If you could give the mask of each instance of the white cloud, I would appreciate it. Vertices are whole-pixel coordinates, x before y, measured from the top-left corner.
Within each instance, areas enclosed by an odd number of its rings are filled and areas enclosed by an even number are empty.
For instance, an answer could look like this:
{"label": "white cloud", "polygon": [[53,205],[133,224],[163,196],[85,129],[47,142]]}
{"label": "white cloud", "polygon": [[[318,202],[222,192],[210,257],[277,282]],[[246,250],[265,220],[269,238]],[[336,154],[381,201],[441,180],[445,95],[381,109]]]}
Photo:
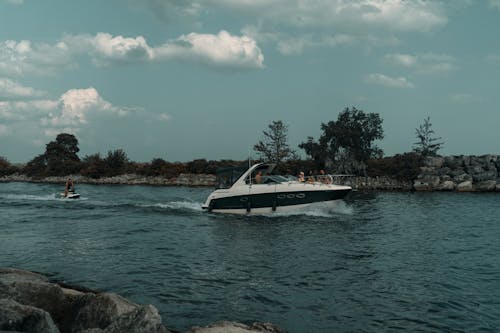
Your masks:
{"label": "white cloud", "polygon": [[128,38],[120,36],[113,37],[112,35],[105,33],[98,33],[93,40],[93,45],[97,53],[102,55],[106,58],[117,60],[124,60],[135,59],[139,60],[150,59],[152,51],[149,46],[148,46],[144,37],[140,36],[133,38]]}
{"label": "white cloud", "polygon": [[234,36],[223,30],[216,35],[191,33],[187,35],[182,35],[177,39],[166,43],[158,47],[153,50],[153,59],[158,61],[163,60],[185,60],[220,67],[251,68],[263,68],[264,57],[255,40],[246,36]]}
{"label": "white cloud", "polygon": [[500,0],[489,0],[490,6],[494,7],[495,8],[500,9]]}
{"label": "white cloud", "polygon": [[466,93],[457,93],[451,95],[450,98],[451,101],[458,104],[465,104],[472,103],[478,101],[478,99],[474,96],[472,94]]}
{"label": "white cloud", "polygon": [[428,53],[415,55],[403,54],[395,53],[397,54],[387,54],[384,58],[387,62],[412,69],[419,74],[428,74],[445,73],[453,71],[457,69],[456,61],[455,58],[449,55]]}
{"label": "white cloud", "polygon": [[402,66],[408,67],[412,67],[416,65],[417,63],[417,57],[412,55],[404,54],[389,54],[385,56],[386,60]]}
{"label": "white cloud", "polygon": [[15,5],[22,5],[24,2],[24,0],[4,0],[5,2]]}
{"label": "white cloud", "polygon": [[166,113],[160,113],[157,117],[157,118],[159,121],[168,122],[172,119],[172,116]]}
{"label": "white cloud", "polygon": [[500,63],[500,54],[490,54],[486,56],[486,61],[494,63]]}
{"label": "white cloud", "polygon": [[242,15],[251,16],[260,21],[264,20],[274,25],[278,23],[298,27],[328,27],[337,26],[350,27],[362,25],[366,27],[383,27],[390,30],[409,31],[428,31],[447,23],[447,18],[444,13],[445,2],[437,1],[415,0],[411,1],[403,0],[353,0],[349,1],[341,0],[221,0],[202,0],[168,1],[151,0],[144,2],[155,12],[171,13],[176,12],[181,14],[189,8],[196,8],[196,11],[190,11],[194,15],[201,15],[215,8],[229,11],[238,16]]}
{"label": "white cloud", "polygon": [[34,45],[29,41],[25,40],[17,41],[7,40],[0,43],[0,74],[12,76],[20,76],[30,73],[38,75],[52,75],[62,68],[66,68],[76,66],[70,59],[71,54],[70,50],[66,44],[62,42],[54,44],[39,43]]}
{"label": "white cloud", "polygon": [[113,36],[107,33],[99,33],[94,36],[88,35],[71,35],[65,36],[55,44],[33,44],[27,40],[17,41],[7,40],[0,43],[0,74],[11,76],[20,76],[28,74],[45,75],[51,75],[62,69],[77,67],[76,61],[78,56],[85,55],[89,56],[96,65],[105,66],[119,63],[146,62],[181,60],[223,68],[263,68],[263,55],[255,40],[247,36],[234,36],[223,30],[216,35],[191,33],[165,43],[157,47],[149,46],[144,36],[131,37]]}
{"label": "white cloud", "polygon": [[6,78],[0,78],[0,98],[7,99],[26,98],[30,98],[39,97],[45,94],[44,92],[35,90],[34,88],[22,86],[22,85],[16,82]]}
{"label": "white cloud", "polygon": [[381,74],[377,73],[373,73],[366,76],[365,81],[368,83],[380,85],[388,87],[399,88],[413,88],[414,84],[409,81],[405,78],[403,77],[395,78]]}
{"label": "white cloud", "polygon": [[104,100],[99,94],[95,88],[91,87],[86,89],[73,89],[69,90],[61,96],[58,102],[58,109],[53,113],[49,113],[49,115],[41,119],[41,124],[45,126],[52,126],[56,127],[61,126],[79,126],[88,122],[88,115],[92,113],[105,113],[123,116],[127,114],[126,110],[114,106],[110,103]]}

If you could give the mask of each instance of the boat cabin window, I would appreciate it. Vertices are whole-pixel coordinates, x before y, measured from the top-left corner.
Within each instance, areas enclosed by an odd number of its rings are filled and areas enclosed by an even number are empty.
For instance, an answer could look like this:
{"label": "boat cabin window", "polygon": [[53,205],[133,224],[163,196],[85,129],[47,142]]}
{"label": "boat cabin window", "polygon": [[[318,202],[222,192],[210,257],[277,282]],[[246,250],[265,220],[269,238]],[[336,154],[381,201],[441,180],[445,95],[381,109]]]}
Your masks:
{"label": "boat cabin window", "polygon": [[246,167],[233,167],[231,168],[221,168],[216,171],[216,189],[229,189],[243,174],[247,169]]}
{"label": "boat cabin window", "polygon": [[[280,177],[271,174],[273,169],[274,169],[274,165],[263,165],[253,170],[253,171],[245,180],[246,185],[247,184],[265,184],[276,183],[280,182],[274,177]],[[261,173],[260,179],[260,183],[256,177],[259,172]]]}

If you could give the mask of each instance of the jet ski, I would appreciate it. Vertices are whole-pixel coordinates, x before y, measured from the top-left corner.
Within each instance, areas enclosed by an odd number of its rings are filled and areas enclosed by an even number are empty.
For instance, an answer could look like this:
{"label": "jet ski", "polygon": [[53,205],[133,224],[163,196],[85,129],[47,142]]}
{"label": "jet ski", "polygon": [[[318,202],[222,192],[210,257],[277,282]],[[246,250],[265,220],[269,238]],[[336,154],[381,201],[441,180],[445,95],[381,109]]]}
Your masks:
{"label": "jet ski", "polygon": [[65,193],[61,193],[61,197],[65,199],[76,199],[80,198],[80,194],[73,191],[69,191],[66,196]]}

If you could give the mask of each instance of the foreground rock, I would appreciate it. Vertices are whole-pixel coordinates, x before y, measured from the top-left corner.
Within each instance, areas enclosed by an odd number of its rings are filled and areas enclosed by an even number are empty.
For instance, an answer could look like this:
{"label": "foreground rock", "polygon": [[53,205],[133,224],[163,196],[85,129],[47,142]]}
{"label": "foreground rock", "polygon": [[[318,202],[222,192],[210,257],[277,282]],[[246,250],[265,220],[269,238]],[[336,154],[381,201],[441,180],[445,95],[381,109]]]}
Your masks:
{"label": "foreground rock", "polygon": [[[152,333],[164,333],[175,332],[166,328],[163,324],[157,309],[151,305],[141,305],[135,304],[114,293],[100,292],[70,288],[49,281],[45,276],[27,271],[8,268],[0,268],[0,332],[63,333],[117,333],[121,332]],[[256,323],[251,326],[230,322],[221,322],[205,327],[194,327],[187,332],[198,333],[286,333],[272,324],[264,323]]]}

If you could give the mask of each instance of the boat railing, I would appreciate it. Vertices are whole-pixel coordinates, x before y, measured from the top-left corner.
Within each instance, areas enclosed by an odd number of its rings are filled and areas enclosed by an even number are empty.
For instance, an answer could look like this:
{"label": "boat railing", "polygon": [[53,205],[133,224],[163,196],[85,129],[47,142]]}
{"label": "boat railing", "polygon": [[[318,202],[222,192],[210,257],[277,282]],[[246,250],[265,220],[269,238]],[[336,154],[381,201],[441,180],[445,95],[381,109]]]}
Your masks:
{"label": "boat railing", "polygon": [[[306,183],[325,184],[336,184],[345,182],[345,179],[349,177],[354,177],[354,175],[346,174],[320,174],[318,175],[310,175],[306,176],[302,182]],[[300,181],[299,177],[294,180]]]}

